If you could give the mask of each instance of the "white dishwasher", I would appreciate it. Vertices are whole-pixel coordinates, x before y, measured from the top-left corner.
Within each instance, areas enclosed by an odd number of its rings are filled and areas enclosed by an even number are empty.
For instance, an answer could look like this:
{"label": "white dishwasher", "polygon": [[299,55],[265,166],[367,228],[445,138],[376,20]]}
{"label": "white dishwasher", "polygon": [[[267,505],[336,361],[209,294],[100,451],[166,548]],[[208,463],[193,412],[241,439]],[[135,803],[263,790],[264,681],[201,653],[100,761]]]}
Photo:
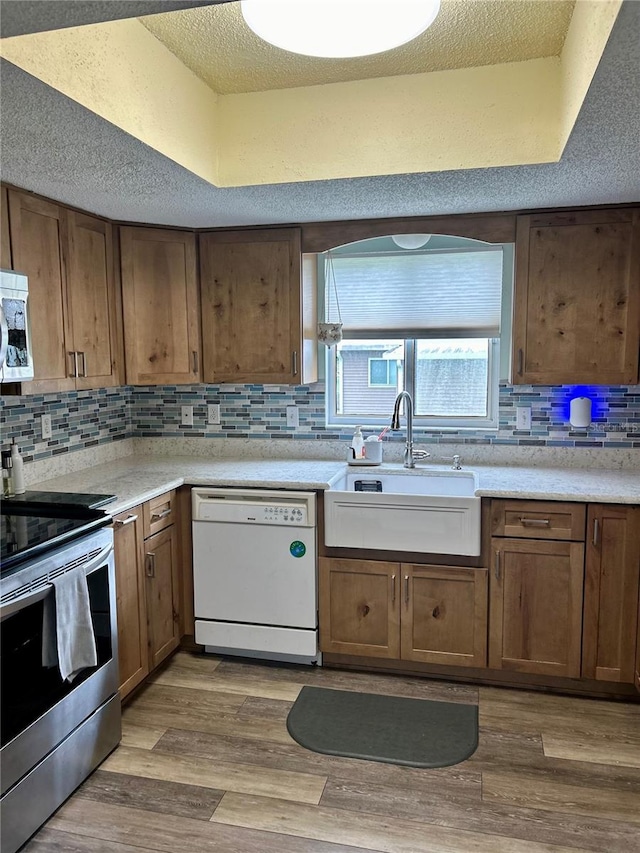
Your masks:
{"label": "white dishwasher", "polygon": [[315,493],[219,488],[193,488],[192,493],[192,509],[195,641],[205,646],[207,651],[313,663],[318,661],[317,634],[316,503]]}

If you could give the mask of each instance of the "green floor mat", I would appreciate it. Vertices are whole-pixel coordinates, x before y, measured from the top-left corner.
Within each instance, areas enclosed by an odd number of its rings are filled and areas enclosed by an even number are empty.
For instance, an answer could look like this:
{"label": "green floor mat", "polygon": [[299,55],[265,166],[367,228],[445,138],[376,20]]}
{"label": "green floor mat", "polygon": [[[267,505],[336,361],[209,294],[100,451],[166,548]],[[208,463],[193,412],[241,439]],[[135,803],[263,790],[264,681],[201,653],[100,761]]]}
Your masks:
{"label": "green floor mat", "polygon": [[298,743],[310,750],[327,754],[425,768],[448,766],[459,763],[472,755],[478,744],[478,710],[476,705],[440,702],[420,699],[362,693],[304,686],[287,719],[287,730]]}

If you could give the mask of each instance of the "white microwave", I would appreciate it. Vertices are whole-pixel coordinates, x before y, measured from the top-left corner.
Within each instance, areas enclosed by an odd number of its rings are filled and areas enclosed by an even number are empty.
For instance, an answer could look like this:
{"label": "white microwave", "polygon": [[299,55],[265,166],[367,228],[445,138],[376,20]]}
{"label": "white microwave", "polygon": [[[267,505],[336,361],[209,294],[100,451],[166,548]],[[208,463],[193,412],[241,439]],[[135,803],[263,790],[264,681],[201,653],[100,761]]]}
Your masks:
{"label": "white microwave", "polygon": [[16,272],[0,270],[0,382],[18,382],[34,379],[34,374],[28,311],[28,280],[26,276]]}

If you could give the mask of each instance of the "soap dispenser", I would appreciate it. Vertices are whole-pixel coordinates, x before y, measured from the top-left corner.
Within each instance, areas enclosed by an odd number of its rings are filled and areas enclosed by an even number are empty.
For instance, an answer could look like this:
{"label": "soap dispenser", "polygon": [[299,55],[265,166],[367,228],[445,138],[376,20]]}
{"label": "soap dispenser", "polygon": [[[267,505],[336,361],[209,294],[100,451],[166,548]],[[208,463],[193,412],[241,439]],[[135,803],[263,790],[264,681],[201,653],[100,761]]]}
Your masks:
{"label": "soap dispenser", "polygon": [[20,495],[25,493],[25,485],[23,465],[23,461],[16,443],[13,438],[11,448],[11,458],[13,473],[13,491],[15,495]]}
{"label": "soap dispenser", "polygon": [[353,452],[351,457],[356,460],[361,460],[365,458],[365,447],[364,440],[361,429],[361,426],[356,426],[352,439],[351,446]]}

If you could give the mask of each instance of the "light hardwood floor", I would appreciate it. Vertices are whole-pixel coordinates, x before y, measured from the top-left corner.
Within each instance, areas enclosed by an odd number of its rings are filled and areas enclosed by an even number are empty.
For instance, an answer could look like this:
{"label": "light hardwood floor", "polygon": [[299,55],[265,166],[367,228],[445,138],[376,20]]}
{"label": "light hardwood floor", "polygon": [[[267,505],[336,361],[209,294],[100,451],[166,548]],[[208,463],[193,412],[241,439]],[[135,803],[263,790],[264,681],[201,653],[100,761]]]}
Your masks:
{"label": "light hardwood floor", "polygon": [[[24,853],[137,853],[142,849],[170,853],[310,853],[557,853],[583,851],[618,853],[640,850],[640,705],[564,697],[521,691],[453,684],[422,679],[259,664],[230,659],[222,660],[181,652],[124,708],[122,744],[24,847]],[[425,770],[316,754],[301,747],[290,738],[284,721],[303,684],[458,702],[479,704],[480,742],[477,752],[465,762],[449,768]]]}

